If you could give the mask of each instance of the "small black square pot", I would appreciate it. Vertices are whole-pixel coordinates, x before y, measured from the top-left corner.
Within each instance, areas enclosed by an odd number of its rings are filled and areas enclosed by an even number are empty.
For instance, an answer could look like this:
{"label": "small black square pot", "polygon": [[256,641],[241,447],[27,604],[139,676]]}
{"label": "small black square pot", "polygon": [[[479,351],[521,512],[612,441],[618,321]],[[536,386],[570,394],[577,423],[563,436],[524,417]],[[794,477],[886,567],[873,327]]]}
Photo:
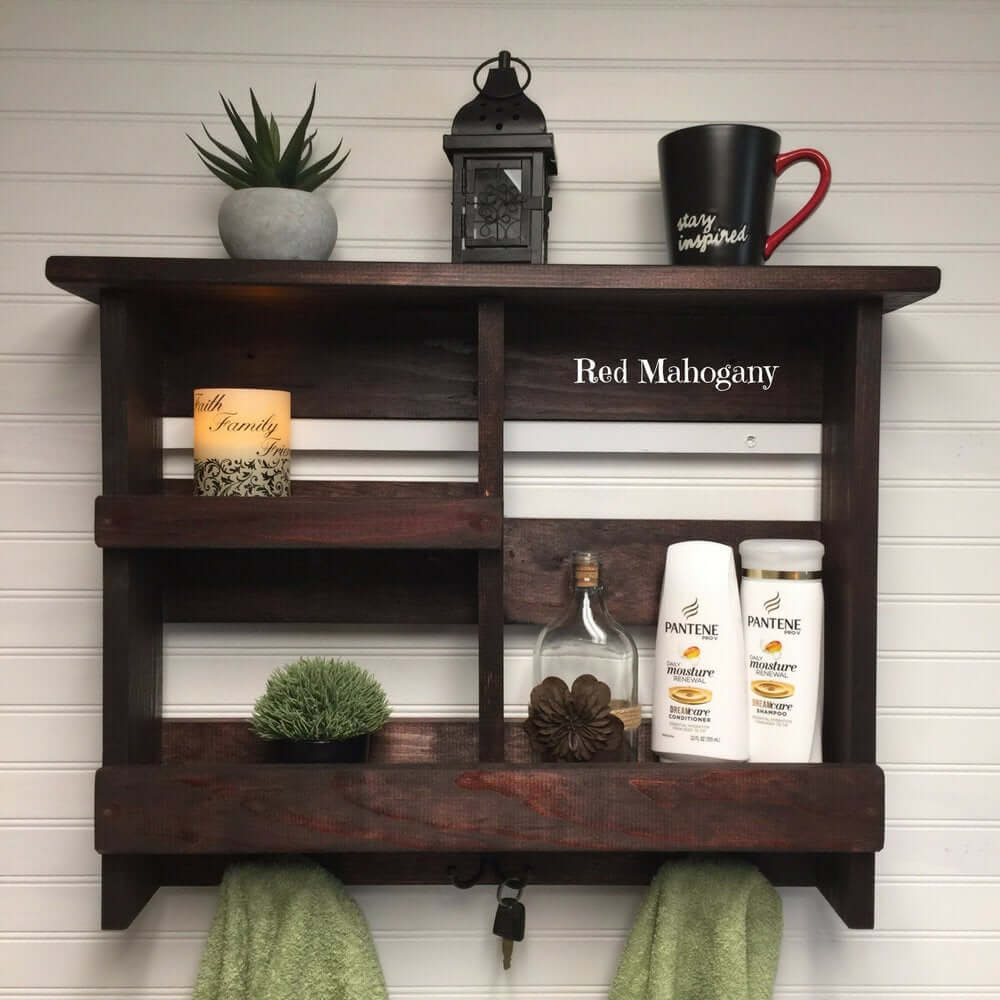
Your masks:
{"label": "small black square pot", "polygon": [[275,742],[274,749],[277,759],[284,763],[362,763],[367,761],[369,753],[370,733],[353,738],[340,741],[296,741],[284,740]]}

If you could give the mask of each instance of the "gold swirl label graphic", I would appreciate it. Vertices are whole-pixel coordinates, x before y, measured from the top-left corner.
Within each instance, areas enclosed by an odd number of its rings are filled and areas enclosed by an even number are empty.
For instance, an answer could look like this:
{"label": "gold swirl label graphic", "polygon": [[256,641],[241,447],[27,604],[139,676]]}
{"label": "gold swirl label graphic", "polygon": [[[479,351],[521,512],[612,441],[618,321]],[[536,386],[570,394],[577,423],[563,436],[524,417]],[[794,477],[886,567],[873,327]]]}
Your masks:
{"label": "gold swirl label graphic", "polygon": [[691,686],[676,686],[668,688],[668,693],[671,700],[683,705],[695,705],[704,704],[712,700],[712,693],[710,690]]}
{"label": "gold swirl label graphic", "polygon": [[776,655],[780,653],[782,649],[782,645],[780,641],[776,640],[772,640],[762,645],[763,652],[773,655]]}
{"label": "gold swirl label graphic", "polygon": [[700,657],[700,648],[697,646],[688,646],[683,652],[683,657],[689,659],[696,659]]}
{"label": "gold swirl label graphic", "polygon": [[782,699],[790,697],[794,693],[795,689],[793,685],[782,682],[767,680],[759,680],[752,682],[751,687],[755,693],[765,698],[772,699]]}

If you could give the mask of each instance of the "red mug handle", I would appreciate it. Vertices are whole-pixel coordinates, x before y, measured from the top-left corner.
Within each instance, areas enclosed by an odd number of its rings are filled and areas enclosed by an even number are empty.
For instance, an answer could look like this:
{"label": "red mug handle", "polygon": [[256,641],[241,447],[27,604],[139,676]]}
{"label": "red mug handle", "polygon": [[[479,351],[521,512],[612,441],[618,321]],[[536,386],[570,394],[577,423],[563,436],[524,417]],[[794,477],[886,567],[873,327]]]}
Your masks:
{"label": "red mug handle", "polygon": [[829,187],[831,179],[831,167],[826,157],[816,149],[802,148],[777,155],[774,167],[775,175],[780,176],[790,165],[804,160],[814,163],[820,171],[819,182],[816,189],[804,206],[772,234],[766,238],[764,250],[764,260],[768,259],[779,244],[811,214],[823,199]]}

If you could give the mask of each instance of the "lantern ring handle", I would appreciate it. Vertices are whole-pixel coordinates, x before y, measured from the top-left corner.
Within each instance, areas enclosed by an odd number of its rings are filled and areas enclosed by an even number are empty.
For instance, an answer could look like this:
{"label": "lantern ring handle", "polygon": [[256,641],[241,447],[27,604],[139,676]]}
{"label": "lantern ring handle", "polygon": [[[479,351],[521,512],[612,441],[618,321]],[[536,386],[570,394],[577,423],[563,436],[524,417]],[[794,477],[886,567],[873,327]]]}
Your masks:
{"label": "lantern ring handle", "polygon": [[[510,62],[520,64],[526,71],[527,77],[523,85],[520,85],[520,89],[506,94],[498,95],[490,95],[493,99],[500,100],[504,100],[512,98],[525,91],[530,84],[532,78],[532,74],[529,66],[521,58],[510,56]],[[483,94],[483,88],[478,83],[478,77],[481,71],[488,66],[494,63],[499,63],[499,56],[486,60],[478,66],[474,72],[473,79],[473,83],[475,88],[479,94]]]}

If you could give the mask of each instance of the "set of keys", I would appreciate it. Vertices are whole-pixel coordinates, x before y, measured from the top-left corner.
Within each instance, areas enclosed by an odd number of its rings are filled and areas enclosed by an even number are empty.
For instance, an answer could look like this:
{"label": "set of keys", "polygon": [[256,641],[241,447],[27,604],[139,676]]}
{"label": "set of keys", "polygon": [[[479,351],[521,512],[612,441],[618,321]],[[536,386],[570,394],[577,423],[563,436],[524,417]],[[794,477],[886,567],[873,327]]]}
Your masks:
{"label": "set of keys", "polygon": [[[498,886],[497,891],[498,906],[493,925],[493,934],[501,938],[502,965],[505,970],[510,970],[513,944],[524,940],[525,928],[525,908],[521,900],[526,880],[519,878],[504,879]],[[504,895],[505,888],[512,891],[514,895]]]}

